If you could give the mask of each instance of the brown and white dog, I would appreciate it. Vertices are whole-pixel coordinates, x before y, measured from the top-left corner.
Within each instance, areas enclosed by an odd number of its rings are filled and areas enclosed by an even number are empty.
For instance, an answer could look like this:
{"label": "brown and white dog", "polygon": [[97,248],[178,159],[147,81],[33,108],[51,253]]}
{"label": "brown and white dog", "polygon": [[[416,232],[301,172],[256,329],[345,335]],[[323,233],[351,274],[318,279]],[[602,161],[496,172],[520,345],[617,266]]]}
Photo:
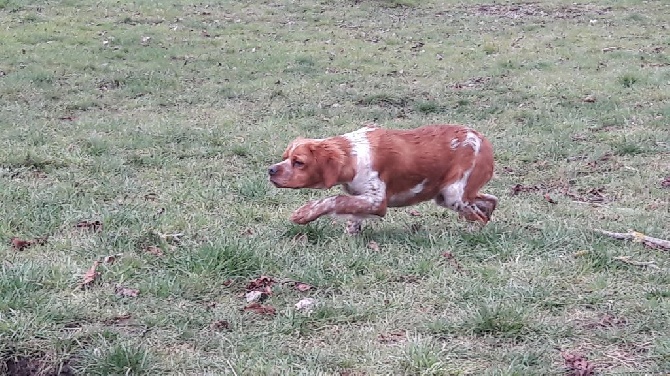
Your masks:
{"label": "brown and white dog", "polygon": [[433,199],[438,205],[454,210],[467,220],[484,224],[488,222],[497,204],[497,197],[478,192],[492,178],[494,165],[492,144],[478,132],[466,127],[454,125],[430,125],[411,130],[390,130],[372,127],[366,127],[350,133],[325,139],[309,139],[299,138],[290,143],[283,155],[283,161],[273,165],[268,170],[270,181],[278,188],[306,188],[327,189],[340,183],[348,195],[339,195],[309,202],[292,213],[291,220],[299,224],[306,224],[326,214],[348,217],[347,233],[360,233],[362,220],[367,217],[385,215],[388,207],[402,207]]}

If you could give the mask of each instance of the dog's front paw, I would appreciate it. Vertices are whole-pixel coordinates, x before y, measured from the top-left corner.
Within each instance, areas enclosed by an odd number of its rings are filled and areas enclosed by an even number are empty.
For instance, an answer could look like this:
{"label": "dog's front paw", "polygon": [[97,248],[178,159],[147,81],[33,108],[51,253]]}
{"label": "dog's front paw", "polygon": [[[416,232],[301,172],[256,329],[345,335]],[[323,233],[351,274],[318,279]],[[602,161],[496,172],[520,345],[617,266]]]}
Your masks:
{"label": "dog's front paw", "polygon": [[290,219],[294,223],[303,225],[313,221],[318,218],[321,214],[318,209],[318,202],[310,202],[304,205],[293,212]]}

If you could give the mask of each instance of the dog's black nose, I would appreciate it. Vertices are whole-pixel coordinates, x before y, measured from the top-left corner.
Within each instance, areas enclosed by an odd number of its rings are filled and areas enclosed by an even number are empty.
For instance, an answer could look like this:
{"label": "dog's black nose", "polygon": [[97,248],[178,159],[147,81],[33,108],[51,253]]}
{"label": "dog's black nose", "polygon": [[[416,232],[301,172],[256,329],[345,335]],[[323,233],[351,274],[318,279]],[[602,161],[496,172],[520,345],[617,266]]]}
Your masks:
{"label": "dog's black nose", "polygon": [[275,166],[271,166],[268,170],[269,175],[272,176],[276,174],[278,170],[279,169]]}

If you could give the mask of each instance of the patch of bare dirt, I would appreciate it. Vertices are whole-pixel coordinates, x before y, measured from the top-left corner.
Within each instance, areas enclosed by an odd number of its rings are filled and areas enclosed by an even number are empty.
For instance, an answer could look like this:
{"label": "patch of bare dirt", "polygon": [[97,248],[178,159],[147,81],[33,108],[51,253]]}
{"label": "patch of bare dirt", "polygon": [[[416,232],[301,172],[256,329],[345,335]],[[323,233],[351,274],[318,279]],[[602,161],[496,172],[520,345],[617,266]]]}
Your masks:
{"label": "patch of bare dirt", "polygon": [[70,365],[68,360],[57,362],[45,355],[41,354],[30,356],[7,354],[0,357],[0,374],[10,376],[32,376],[36,375],[45,376],[74,376],[75,372]]}

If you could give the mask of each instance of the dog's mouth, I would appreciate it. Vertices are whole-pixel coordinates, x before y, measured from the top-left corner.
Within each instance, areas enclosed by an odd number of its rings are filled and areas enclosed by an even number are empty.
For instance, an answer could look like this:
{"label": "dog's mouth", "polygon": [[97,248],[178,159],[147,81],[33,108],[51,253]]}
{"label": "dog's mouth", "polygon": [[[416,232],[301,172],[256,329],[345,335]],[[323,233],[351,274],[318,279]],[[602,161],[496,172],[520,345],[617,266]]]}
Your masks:
{"label": "dog's mouth", "polygon": [[284,188],[285,186],[281,183],[275,180],[274,177],[270,177],[269,179],[270,181],[275,187],[280,188]]}

